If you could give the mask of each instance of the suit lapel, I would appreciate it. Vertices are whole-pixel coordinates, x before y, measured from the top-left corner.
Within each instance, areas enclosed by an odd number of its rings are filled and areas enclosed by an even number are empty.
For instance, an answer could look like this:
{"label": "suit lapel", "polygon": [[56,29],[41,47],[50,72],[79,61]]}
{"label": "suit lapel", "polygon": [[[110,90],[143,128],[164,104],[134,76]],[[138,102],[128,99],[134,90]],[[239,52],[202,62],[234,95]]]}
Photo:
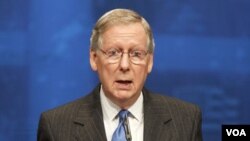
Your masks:
{"label": "suit lapel", "polygon": [[[104,126],[99,92],[100,92],[100,85],[94,89],[94,90],[88,97],[84,99],[85,101],[79,106],[79,110],[75,119],[74,122],[76,129],[74,133],[77,141],[107,141],[106,137],[105,130]],[[167,141],[175,140],[173,134],[174,134],[172,128],[174,128],[171,115],[168,111],[168,109],[165,105],[161,105],[161,99],[155,97],[151,94],[145,89],[143,89],[144,107],[144,141],[150,141],[155,140],[160,141],[164,141],[169,140]]]}
{"label": "suit lapel", "polygon": [[92,141],[106,141],[106,137],[105,130],[104,126],[101,106],[100,101],[100,96],[99,94],[100,90],[100,86],[96,87],[93,92],[88,97],[85,102],[84,101],[80,107],[79,106],[79,111],[76,118],[74,122],[76,125],[76,129],[75,136],[76,134],[76,139],[80,141],[87,141],[85,140]]}
{"label": "suit lapel", "polygon": [[145,89],[143,89],[144,103],[144,141],[150,141],[154,140],[161,141],[169,141],[173,140],[173,134],[171,128],[173,128],[172,123],[172,118],[166,107],[167,106],[160,104],[162,103],[160,98],[156,98]]}

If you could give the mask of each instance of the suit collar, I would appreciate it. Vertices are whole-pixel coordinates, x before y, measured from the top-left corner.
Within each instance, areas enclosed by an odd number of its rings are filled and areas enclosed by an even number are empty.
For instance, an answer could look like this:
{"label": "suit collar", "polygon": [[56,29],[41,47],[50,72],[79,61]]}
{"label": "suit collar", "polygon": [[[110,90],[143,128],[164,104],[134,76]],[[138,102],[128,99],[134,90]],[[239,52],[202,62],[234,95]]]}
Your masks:
{"label": "suit collar", "polygon": [[74,122],[78,124],[84,125],[84,120],[81,119],[85,119],[92,118],[93,114],[96,114],[101,116],[102,118],[102,113],[101,109],[99,93],[100,89],[100,85],[98,85],[88,96],[83,99],[81,105],[80,104],[79,109],[75,119]]}
{"label": "suit collar", "polygon": [[148,116],[152,118],[152,117],[163,118],[161,119],[165,122],[172,119],[171,114],[170,115],[169,110],[167,106],[166,105],[162,105],[163,103],[163,99],[165,98],[161,97],[163,98],[155,98],[157,97],[153,96],[157,94],[153,94],[149,92],[146,88],[143,88],[143,94],[144,104],[143,102],[144,110],[144,115],[145,113],[147,117]]}
{"label": "suit collar", "polygon": [[[162,98],[157,98],[146,89],[144,87],[143,91],[144,99],[144,141],[161,140],[161,136],[163,132],[163,130],[166,130],[170,129],[172,118],[168,108],[162,101]],[[169,138],[165,138],[162,140],[171,140],[171,131],[169,130]],[[166,133],[165,131],[164,135]]]}
{"label": "suit collar", "polygon": [[[81,105],[80,104],[79,109],[75,119],[74,122],[77,126],[77,129],[76,136],[78,139],[79,140],[86,140],[97,141],[95,140],[102,141],[106,141],[106,137],[104,125],[103,120],[102,110],[101,108],[99,92],[100,94],[100,85],[98,85],[91,93],[91,94],[84,98]],[[84,136],[87,139],[83,139]]]}

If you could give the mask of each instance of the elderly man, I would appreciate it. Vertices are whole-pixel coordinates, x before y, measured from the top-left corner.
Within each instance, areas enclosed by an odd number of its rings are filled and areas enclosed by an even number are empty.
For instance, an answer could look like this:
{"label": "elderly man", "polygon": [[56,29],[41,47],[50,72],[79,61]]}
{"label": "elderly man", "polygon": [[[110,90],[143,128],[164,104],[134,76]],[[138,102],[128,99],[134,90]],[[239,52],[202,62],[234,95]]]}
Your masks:
{"label": "elderly man", "polygon": [[114,9],[104,14],[97,22],[93,30],[91,38],[90,61],[91,68],[98,73],[100,84],[87,96],[67,104],[42,113],[39,124],[37,140],[42,141],[113,141],[184,141],[202,141],[201,126],[201,113],[199,108],[195,105],[169,97],[153,93],[144,88],[144,84],[148,75],[151,71],[153,66],[153,61],[154,43],[152,31],[147,21],[137,13],[131,10],[125,9]]}

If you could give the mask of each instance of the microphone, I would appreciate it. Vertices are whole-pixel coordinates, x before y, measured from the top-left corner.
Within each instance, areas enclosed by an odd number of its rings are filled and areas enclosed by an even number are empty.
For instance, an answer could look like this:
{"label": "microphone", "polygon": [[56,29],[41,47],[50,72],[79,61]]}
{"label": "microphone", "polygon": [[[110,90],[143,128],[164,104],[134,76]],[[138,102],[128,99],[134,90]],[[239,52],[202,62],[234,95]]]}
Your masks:
{"label": "microphone", "polygon": [[125,129],[125,133],[126,139],[128,141],[132,141],[132,137],[130,129],[128,117],[126,116],[124,123],[125,127],[124,125]]}

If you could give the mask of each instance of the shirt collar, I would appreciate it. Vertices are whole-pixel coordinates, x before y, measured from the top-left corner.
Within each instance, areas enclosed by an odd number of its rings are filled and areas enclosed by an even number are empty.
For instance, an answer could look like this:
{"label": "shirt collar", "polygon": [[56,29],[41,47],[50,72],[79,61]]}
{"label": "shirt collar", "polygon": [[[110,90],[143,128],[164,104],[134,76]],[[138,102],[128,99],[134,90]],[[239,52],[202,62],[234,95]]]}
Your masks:
{"label": "shirt collar", "polygon": [[140,95],[135,103],[128,109],[129,111],[135,119],[136,119],[140,122],[142,120],[143,114],[143,95],[141,91]]}
{"label": "shirt collar", "polygon": [[[101,85],[100,94],[101,103],[103,114],[104,121],[105,120],[114,120],[121,109],[120,107],[115,104],[109,99],[106,96],[103,90]],[[140,95],[135,103],[130,107],[129,107],[128,111],[133,115],[131,116],[140,122],[142,122],[141,121],[143,117],[143,96],[141,91]]]}

